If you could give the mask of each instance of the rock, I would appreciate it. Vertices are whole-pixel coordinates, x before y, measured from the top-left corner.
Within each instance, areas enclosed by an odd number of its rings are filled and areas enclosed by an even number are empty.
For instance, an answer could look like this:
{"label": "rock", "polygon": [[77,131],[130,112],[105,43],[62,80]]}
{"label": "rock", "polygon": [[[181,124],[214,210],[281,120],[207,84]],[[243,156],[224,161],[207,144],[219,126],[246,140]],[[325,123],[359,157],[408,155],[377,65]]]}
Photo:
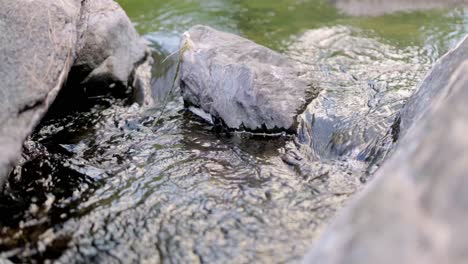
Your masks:
{"label": "rock", "polygon": [[2,92],[0,108],[0,145],[2,150],[0,154],[0,181],[3,181],[21,152],[22,143],[32,130],[53,101],[65,80],[72,65],[76,49],[75,45],[77,41],[76,26],[79,19],[80,0],[63,3],[59,1],[1,1],[0,6],[0,57],[0,79],[2,87]]}
{"label": "rock", "polygon": [[263,132],[295,131],[295,118],[303,109],[306,104],[310,87],[305,74],[302,70],[300,65],[273,51],[248,40],[235,35],[218,31],[206,26],[195,26],[185,33],[181,44],[182,56],[179,74],[181,91],[184,99],[187,104],[198,107],[223,123],[230,129]]}
{"label": "rock", "polygon": [[152,68],[154,61],[152,57],[148,54],[144,62],[136,67],[134,70],[132,78],[133,78],[132,84],[133,88],[133,96],[135,101],[139,104],[143,106],[150,106],[154,104],[151,82],[152,78]]}
{"label": "rock", "polygon": [[101,86],[104,84],[117,83],[123,85],[128,85],[134,69],[150,56],[146,43],[138,34],[132,25],[130,20],[117,3],[112,0],[101,0],[97,1],[85,1],[82,10],[83,14],[79,30],[82,34],[80,38],[79,48],[76,59],[74,63],[74,69],[79,69],[82,75],[87,75],[81,83],[86,86],[90,86],[93,83],[97,83]]}
{"label": "rock", "polygon": [[360,16],[377,16],[402,11],[408,11],[425,10],[439,8],[455,7],[456,6],[468,5],[468,0],[391,0],[393,1],[384,0],[330,0],[330,2],[343,12],[349,15]]}
{"label": "rock", "polygon": [[12,262],[7,259],[2,259],[4,258],[0,257],[0,264],[12,264]]}
{"label": "rock", "polygon": [[[0,62],[0,79],[2,87],[1,91],[0,118],[0,184],[4,181],[21,153],[22,144],[47,110],[67,79],[79,80],[75,71],[70,72],[72,67],[89,73],[85,76],[84,83],[109,81],[120,82],[126,86],[130,80],[135,81],[145,75],[134,68],[149,62],[147,48],[120,7],[113,0],[65,0],[59,1],[35,0],[0,1]],[[147,81],[141,81],[142,85]]]}
{"label": "rock", "polygon": [[401,116],[400,133],[403,134],[409,129],[412,124],[418,124],[419,121],[426,112],[430,105],[430,103],[438,98],[445,98],[451,91],[448,89],[440,89],[443,87],[447,87],[450,82],[454,71],[464,62],[468,59],[468,36],[466,36],[457,46],[442,57],[434,66],[420,86],[415,94],[406,105],[402,111]]}
{"label": "rock", "polygon": [[298,59],[304,60],[310,64],[309,69],[313,74],[314,82],[320,84],[321,91],[312,101],[298,118],[298,124],[297,139],[300,144],[308,146],[316,158],[325,159],[348,158],[366,161],[373,158],[377,153],[382,151],[383,141],[391,137],[389,131],[393,124],[397,114],[411,95],[419,79],[426,70],[424,63],[417,60],[419,51],[410,49],[402,50],[366,37],[356,36],[356,29],[339,26],[308,31],[303,36],[299,37],[297,42],[292,48],[298,55]]}
{"label": "rock", "polygon": [[[463,53],[465,39],[461,45],[439,61],[408,104],[406,108],[426,112],[421,118],[417,118],[397,144],[395,151],[376,174],[374,180],[363,192],[332,224],[308,256],[304,259],[304,263],[334,264],[339,263],[468,263],[468,242],[466,236],[468,213],[468,176],[466,172],[468,168],[468,104],[466,104],[468,79],[468,60],[457,58],[448,59],[455,54]],[[414,113],[410,110],[403,113],[402,119],[413,120]],[[431,94],[439,94],[436,96],[427,96]],[[446,68],[452,74],[446,73]]]}

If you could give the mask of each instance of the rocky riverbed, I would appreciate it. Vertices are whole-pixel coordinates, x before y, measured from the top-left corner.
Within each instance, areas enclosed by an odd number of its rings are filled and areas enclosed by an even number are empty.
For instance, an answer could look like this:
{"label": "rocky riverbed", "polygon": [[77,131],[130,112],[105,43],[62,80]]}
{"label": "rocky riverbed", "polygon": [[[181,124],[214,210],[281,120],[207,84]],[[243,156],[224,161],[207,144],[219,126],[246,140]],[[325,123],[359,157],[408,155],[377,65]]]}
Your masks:
{"label": "rocky riverbed", "polygon": [[[463,189],[465,112],[463,104],[466,66],[466,41],[434,65],[436,61],[466,35],[466,12],[464,8],[384,15],[372,6],[373,17],[347,17],[325,1],[276,2],[170,1],[164,4],[147,1],[120,1],[141,31],[150,33],[142,40],[121,8],[114,1],[43,1],[50,8],[36,11],[38,3],[0,3],[0,28],[3,32],[0,77],[5,80],[5,94],[14,99],[3,105],[4,119],[0,143],[4,142],[0,167],[5,177],[13,167],[0,198],[0,262],[98,262],[201,263],[300,262],[306,254],[305,263],[372,263],[390,259],[382,244],[399,251],[391,256],[403,263],[449,259],[462,264],[463,240],[452,235],[463,228]],[[351,204],[332,225],[328,225],[337,211],[347,204]],[[337,8],[348,13],[345,1],[331,1]],[[29,24],[20,17],[25,13],[36,13]],[[391,21],[406,21],[406,28],[398,23],[393,27]],[[428,242],[421,248],[415,237]],[[14,28],[28,28],[27,34]],[[22,68],[21,60],[32,64]],[[211,25],[191,28],[198,23]],[[9,16],[14,9],[19,16]],[[349,203],[351,196],[360,198]]]}

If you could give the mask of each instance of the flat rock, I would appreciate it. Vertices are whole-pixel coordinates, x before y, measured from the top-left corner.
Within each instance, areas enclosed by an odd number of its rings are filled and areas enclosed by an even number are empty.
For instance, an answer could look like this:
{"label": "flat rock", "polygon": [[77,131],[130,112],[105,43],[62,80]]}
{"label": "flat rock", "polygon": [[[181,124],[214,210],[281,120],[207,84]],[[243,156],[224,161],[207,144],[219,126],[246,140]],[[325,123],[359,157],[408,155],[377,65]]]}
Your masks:
{"label": "flat rock", "polygon": [[295,131],[295,118],[305,106],[311,89],[305,73],[299,64],[274,51],[243,38],[232,34],[221,32],[206,26],[195,26],[185,33],[181,44],[182,56],[179,73],[181,92],[186,103],[199,108],[221,122],[230,129],[267,132]]}
{"label": "flat rock", "polygon": [[[468,177],[466,173],[468,166],[468,138],[466,134],[468,130],[468,103],[466,105],[468,77],[468,59],[453,58],[458,66],[448,67],[450,74],[445,74],[444,64],[455,63],[447,58],[465,49],[463,42],[456,49],[440,60],[422,84],[419,90],[408,103],[407,108],[425,112],[421,118],[413,119],[412,111],[404,112],[402,118],[414,121],[397,144],[395,151],[376,174],[374,180],[354,202],[335,220],[303,262],[325,264],[352,263],[468,263],[468,243],[466,235],[468,214],[468,196],[466,190],[468,186]],[[438,96],[425,97],[429,94],[434,94],[436,89]]]}

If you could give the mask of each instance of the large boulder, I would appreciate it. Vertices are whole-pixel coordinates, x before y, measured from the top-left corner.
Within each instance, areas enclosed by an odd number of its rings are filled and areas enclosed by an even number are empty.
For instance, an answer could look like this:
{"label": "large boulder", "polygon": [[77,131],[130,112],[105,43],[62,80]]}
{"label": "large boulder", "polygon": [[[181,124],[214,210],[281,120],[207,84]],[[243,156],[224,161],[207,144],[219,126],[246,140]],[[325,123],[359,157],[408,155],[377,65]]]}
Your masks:
{"label": "large boulder", "polygon": [[427,111],[432,101],[439,97],[438,101],[446,96],[452,91],[448,88],[442,89],[444,87],[449,87],[448,85],[452,80],[454,71],[459,68],[461,64],[468,60],[468,34],[456,47],[444,55],[434,66],[420,86],[415,94],[405,106],[401,114],[400,123],[400,134],[404,134],[412,124],[417,123]]}
{"label": "large boulder", "polygon": [[[416,114],[423,116],[415,119],[412,111],[403,112],[402,120],[407,119],[415,123],[403,126],[408,128],[398,143],[395,151],[376,174],[374,180],[354,203],[341,214],[329,228],[311,253],[305,258],[304,263],[336,264],[341,263],[468,263],[468,243],[466,234],[468,214],[468,173],[468,138],[466,134],[468,130],[468,105],[465,100],[468,96],[468,58],[466,54],[465,40],[457,48],[441,59],[405,108],[425,112]],[[459,55],[449,59],[454,53]]]}
{"label": "large boulder", "polygon": [[148,77],[138,67],[149,68],[144,64],[149,62],[147,49],[121,8],[113,0],[63,0],[59,1],[39,0],[33,1],[25,0],[0,1],[0,80],[2,93],[0,107],[0,184],[5,180],[20,154],[22,145],[25,139],[31,132],[52,103],[67,79],[79,79],[68,75],[73,65],[89,72],[80,82],[101,81],[105,75],[113,82],[120,82],[126,86],[131,80],[136,84],[146,84],[146,80],[136,81],[138,79]]}
{"label": "large boulder", "polygon": [[77,26],[81,5],[80,0],[63,2],[57,1],[0,1],[0,10],[0,65],[1,100],[0,109],[0,181],[4,180],[21,152],[22,143],[35,126],[54,99],[64,82],[72,65],[76,51],[77,33]]}
{"label": "large boulder", "polygon": [[301,66],[276,52],[248,40],[232,34],[221,32],[206,26],[195,26],[185,33],[181,46],[182,55],[179,73],[181,92],[186,103],[199,109],[194,112],[206,117],[203,112],[210,115],[207,119],[219,120],[231,129],[264,132],[295,131],[295,117],[305,107],[310,89],[305,72],[301,70]]}

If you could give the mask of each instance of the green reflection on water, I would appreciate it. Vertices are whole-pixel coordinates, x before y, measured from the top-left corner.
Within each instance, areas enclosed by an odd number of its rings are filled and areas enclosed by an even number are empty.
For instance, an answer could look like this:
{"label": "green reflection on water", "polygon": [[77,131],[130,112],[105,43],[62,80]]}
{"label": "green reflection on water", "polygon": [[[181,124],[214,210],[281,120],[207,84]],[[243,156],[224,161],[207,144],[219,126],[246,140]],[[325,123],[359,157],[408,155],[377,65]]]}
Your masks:
{"label": "green reflection on water", "polygon": [[220,0],[118,0],[137,26],[138,30],[142,33],[160,32],[174,34],[179,34],[196,24],[206,24],[216,28],[241,34],[261,44],[280,50],[285,49],[294,38],[306,30],[325,26],[348,25],[363,29],[362,34],[370,35],[391,43],[398,47],[413,46],[425,47],[429,45],[437,58],[466,33],[468,21],[466,9],[461,8],[457,9],[423,11],[407,13],[400,13],[376,17],[351,17],[341,14],[325,0]]}

